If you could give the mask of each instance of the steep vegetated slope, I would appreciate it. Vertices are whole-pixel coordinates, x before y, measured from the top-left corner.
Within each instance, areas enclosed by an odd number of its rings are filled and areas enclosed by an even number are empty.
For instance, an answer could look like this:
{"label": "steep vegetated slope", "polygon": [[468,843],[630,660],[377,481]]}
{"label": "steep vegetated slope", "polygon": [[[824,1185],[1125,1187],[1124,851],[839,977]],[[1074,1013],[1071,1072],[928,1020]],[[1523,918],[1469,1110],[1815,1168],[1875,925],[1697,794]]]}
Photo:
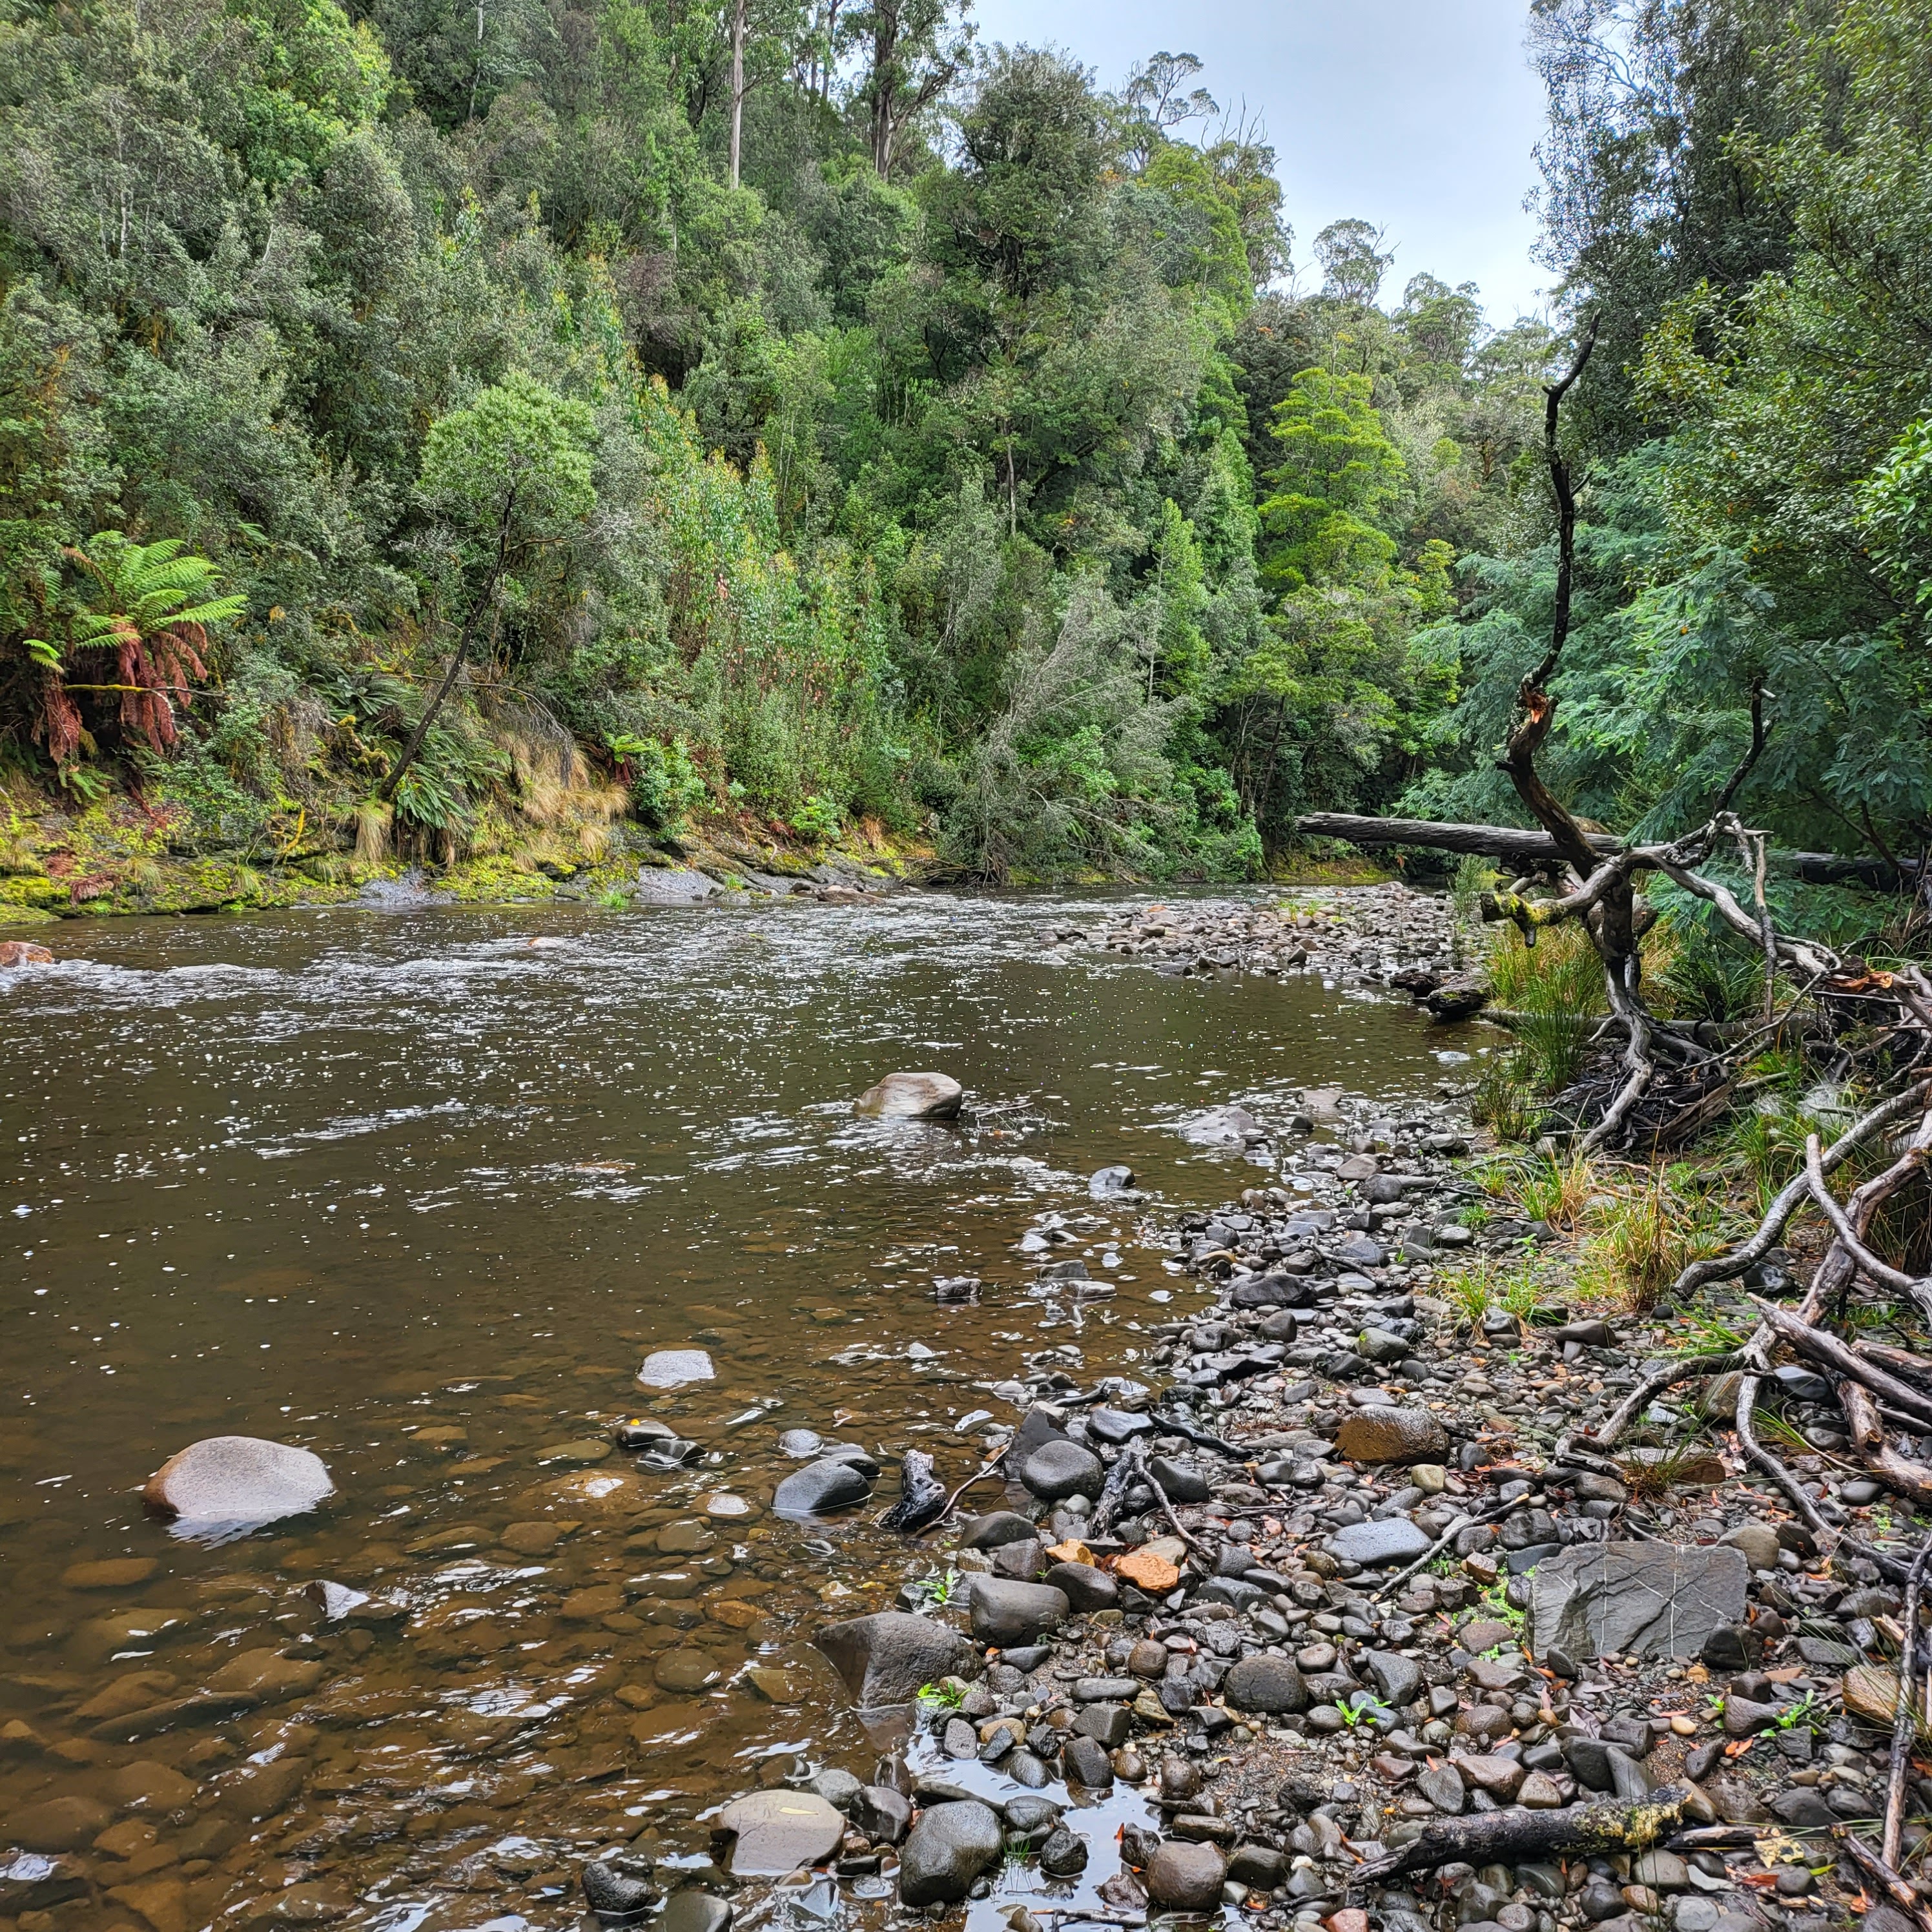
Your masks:
{"label": "steep vegetated slope", "polygon": [[1115,94],[1054,52],[981,45],[947,6],[686,10],[614,0],[454,8],[401,0],[347,12],[332,0],[104,3],[17,10],[0,39],[0,752],[10,789],[11,898],[66,904],[49,852],[142,903],[140,868],[180,860],[344,882],[382,862],[562,864],[710,818],[753,836],[920,848],[968,874],[1252,873],[1306,805],[1376,806],[1402,785],[1454,682],[1412,640],[1456,609],[1458,556],[1520,547],[1520,470],[1550,345],[1540,327],[1487,332],[1474,291],[1418,274],[1384,302],[1390,258],[1366,223],[1334,224],[1293,281],[1270,148],[1214,109],[1186,56],[1154,56]]}

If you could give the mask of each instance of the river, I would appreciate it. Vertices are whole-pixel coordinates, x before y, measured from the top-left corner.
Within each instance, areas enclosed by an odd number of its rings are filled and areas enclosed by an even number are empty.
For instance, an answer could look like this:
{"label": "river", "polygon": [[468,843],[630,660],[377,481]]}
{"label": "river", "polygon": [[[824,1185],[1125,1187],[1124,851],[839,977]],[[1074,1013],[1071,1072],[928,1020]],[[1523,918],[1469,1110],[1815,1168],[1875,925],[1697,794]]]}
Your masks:
{"label": "river", "polygon": [[[878,1754],[806,1637],[814,1622],[888,1605],[905,1576],[943,1567],[856,1516],[802,1526],[770,1514],[787,1430],[862,1444],[890,1466],[908,1445],[930,1448],[949,1483],[978,1465],[964,1412],[1015,1413],[988,1390],[1046,1349],[1076,1379],[1132,1370],[1148,1328],[1194,1301],[1151,1231],[1268,1175],[1175,1132],[1189,1112],[1229,1100],[1278,1114],[1305,1084],[1421,1096],[1443,1077],[1423,1022],[1405,1006],[1295,976],[1175,979],[1094,950],[1050,947],[1042,928],[1096,925],[1145,898],[928,894],[848,908],[773,903],[621,914],[574,908],[344,911],[60,926],[61,964],[1,980],[8,1312],[0,1454],[5,1645],[0,1819],[32,1815],[40,1856],[88,1888],[44,1921],[61,1932],[352,1922],[392,1931],[575,1922],[574,1864],[595,1848],[653,1827],[665,1858],[701,1864],[710,1810],[806,1759],[871,1777]],[[208,1546],[145,1516],[139,1489],[166,1456],[199,1437],[232,1432],[305,1444],[328,1462],[336,1493],[319,1514]],[[964,1083],[972,1120],[956,1128],[863,1121],[850,1100],[885,1072],[938,1068]],[[256,1709],[122,1742],[124,1713],[190,1695],[267,1649],[281,1654]],[[629,1413],[666,1419],[702,1451],[682,1468],[642,1469],[607,1440]],[[323,1579],[408,1606],[403,1629],[330,1627],[301,1589]],[[1058,1215],[1060,1257],[1083,1256],[1111,1296],[1042,1289],[1022,1240]],[[706,1351],[716,1378],[656,1394],[637,1384],[644,1356],[670,1348]],[[1091,1202],[1084,1177],[1114,1162],[1136,1170],[1144,1202]],[[976,1304],[936,1303],[933,1280],[981,1277]]]}

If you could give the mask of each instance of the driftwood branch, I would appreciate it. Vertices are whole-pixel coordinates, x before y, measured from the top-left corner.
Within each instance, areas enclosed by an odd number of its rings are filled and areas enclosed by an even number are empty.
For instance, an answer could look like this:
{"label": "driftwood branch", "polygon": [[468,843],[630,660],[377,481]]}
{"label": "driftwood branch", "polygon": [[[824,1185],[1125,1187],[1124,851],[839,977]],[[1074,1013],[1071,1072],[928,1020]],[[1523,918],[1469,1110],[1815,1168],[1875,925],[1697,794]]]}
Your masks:
{"label": "driftwood branch", "polygon": [[1741,1351],[1711,1355],[1682,1358],[1657,1367],[1642,1378],[1601,1425],[1592,1430],[1577,1432],[1582,1441],[1600,1451],[1613,1447],[1625,1430],[1657,1395],[1685,1380],[1717,1376],[1749,1366],[1749,1357]]}
{"label": "driftwood branch", "polygon": [[1417,1838],[1384,1858],[1360,1866],[1353,1876],[1355,1888],[1378,1884],[1391,1877],[1454,1863],[1513,1864],[1550,1855],[1642,1851],[1671,1833],[1680,1818],[1686,1794],[1682,1786],[1664,1786],[1640,1802],[1595,1803],[1542,1811],[1509,1810],[1426,1822]]}
{"label": "driftwood branch", "polygon": [[1901,1413],[1912,1417],[1921,1430],[1932,1430],[1932,1400],[1864,1357],[1856,1348],[1786,1308],[1754,1296],[1750,1298],[1765,1324],[1797,1351],[1837,1374],[1864,1384]]}
{"label": "driftwood branch", "polygon": [[1834,1826],[1834,1834],[1840,1846],[1865,1874],[1894,1904],[1910,1915],[1924,1932],[1932,1932],[1932,1910],[1898,1872],[1846,1826]]}
{"label": "driftwood branch", "polygon": [[[1684,1300],[1698,1288],[1714,1281],[1734,1278],[1764,1256],[1778,1243],[1792,1214],[1810,1196],[1811,1184],[1807,1174],[1800,1174],[1780,1190],[1752,1238],[1724,1256],[1693,1262],[1680,1274],[1671,1291],[1676,1299]],[[1820,1155],[1820,1168],[1828,1174],[1887,1127],[1916,1112],[1922,1114],[1932,1102],[1932,1080],[1922,1081],[1874,1106]]]}

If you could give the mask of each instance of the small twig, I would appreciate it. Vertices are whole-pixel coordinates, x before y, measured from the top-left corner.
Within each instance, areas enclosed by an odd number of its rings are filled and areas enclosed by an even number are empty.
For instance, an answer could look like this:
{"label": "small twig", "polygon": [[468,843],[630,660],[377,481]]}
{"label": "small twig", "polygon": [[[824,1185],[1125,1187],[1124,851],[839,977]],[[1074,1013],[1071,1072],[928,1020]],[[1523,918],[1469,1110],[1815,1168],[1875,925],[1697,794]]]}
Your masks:
{"label": "small twig", "polygon": [[962,1495],[997,1472],[1006,1460],[1012,1445],[1010,1443],[994,1458],[974,1474],[965,1479],[950,1492],[940,1512],[920,1534],[925,1534],[940,1526],[947,1520]]}
{"label": "small twig", "polygon": [[1428,1565],[1466,1528],[1481,1526],[1502,1519],[1519,1507],[1520,1498],[1504,1503],[1498,1503],[1473,1515],[1460,1515],[1438,1538],[1429,1550],[1383,1584],[1370,1596],[1370,1601],[1380,1600]]}
{"label": "small twig", "polygon": [[1151,1489],[1168,1523],[1180,1540],[1194,1551],[1205,1556],[1205,1546],[1180,1522],[1172,1502],[1158,1479],[1144,1462],[1138,1472],[1141,1479]]}

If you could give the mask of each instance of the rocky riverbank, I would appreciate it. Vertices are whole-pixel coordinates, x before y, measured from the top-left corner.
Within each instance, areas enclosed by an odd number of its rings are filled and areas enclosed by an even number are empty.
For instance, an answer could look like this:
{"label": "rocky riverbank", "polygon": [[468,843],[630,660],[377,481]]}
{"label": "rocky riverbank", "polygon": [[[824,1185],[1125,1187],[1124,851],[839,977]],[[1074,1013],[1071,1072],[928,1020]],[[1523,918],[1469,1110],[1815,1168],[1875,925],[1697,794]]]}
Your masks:
{"label": "rocky riverbank", "polygon": [[[1870,1900],[1834,1834],[1882,1813],[1900,1596],[1858,1558],[1832,1562],[1731,1449],[1672,1407],[1653,1405],[1648,1420],[1675,1447],[1639,1447],[1610,1463],[1576,1438],[1616,1406],[1670,1337],[1645,1320],[1580,1314],[1546,1297],[1527,1320],[1498,1310],[1470,1324],[1434,1290],[1459,1250],[1515,1250],[1533,1232],[1504,1222],[1465,1225],[1464,1132],[1438,1116],[1396,1118],[1340,1095],[1317,1096],[1325,1138],[1310,1114],[1264,1124],[1283,1181],[1154,1232],[1174,1273],[1212,1286],[1213,1302],[1153,1335],[1141,1372],[1084,1388],[1042,1360],[997,1391],[1014,1419],[985,1423],[1006,1491],[914,1560],[902,1609],[829,1624],[816,1637],[885,1747],[868,1782],[840,1770],[801,1774],[792,1798],[817,1832],[792,1884],[932,1910],[984,1898],[1019,1932],[1044,1922],[1136,1924],[1150,1915],[1226,1912],[1297,1932],[1672,1925],[1682,1932],[1821,1931],[1860,1906],[1888,1932],[1910,1922]],[[1883,1543],[1892,1528],[1875,1486],[1802,1453],[1794,1460],[1829,1514]],[[1836,1412],[1817,1377],[1784,1371],[1786,1420],[1825,1449]],[[1042,1275],[1078,1295],[1086,1274],[1077,1222],[1059,1227]],[[590,1894],[626,1869],[621,1852],[592,1869]],[[1790,1276],[1774,1263],[1750,1285],[1777,1292]],[[1364,935],[1348,934],[1329,956],[1360,961]],[[1158,942],[1156,911],[1129,930]]]}
{"label": "rocky riverbank", "polygon": [[924,876],[932,869],[929,850],[886,840],[851,840],[850,850],[792,843],[750,826],[721,821],[676,839],[655,837],[627,822],[525,830],[525,836],[435,866],[358,856],[347,832],[338,842],[299,836],[214,850],[200,848],[167,818],[122,799],[75,810],[46,800],[24,803],[0,790],[0,925],[17,928],[65,918],[254,911],[284,907],[591,902],[613,906],[691,904],[743,895],[849,902]]}

